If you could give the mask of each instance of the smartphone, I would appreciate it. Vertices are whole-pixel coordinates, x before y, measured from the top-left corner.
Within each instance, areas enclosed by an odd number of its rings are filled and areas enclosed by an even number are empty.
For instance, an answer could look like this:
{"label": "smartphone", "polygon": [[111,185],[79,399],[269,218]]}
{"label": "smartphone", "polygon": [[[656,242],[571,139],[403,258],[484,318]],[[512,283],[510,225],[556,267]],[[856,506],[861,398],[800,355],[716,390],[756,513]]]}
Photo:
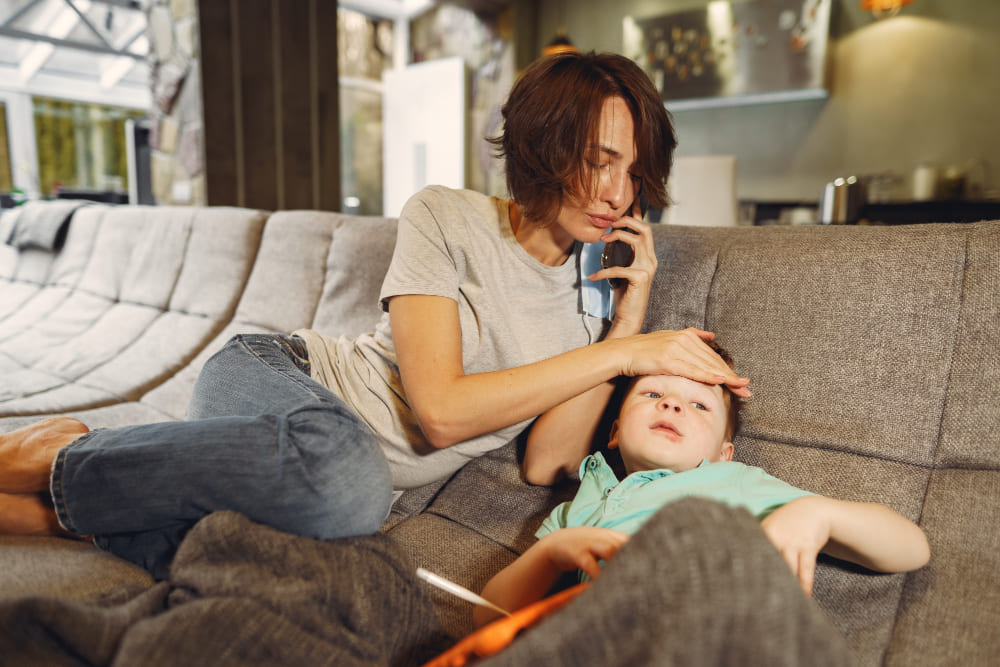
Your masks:
{"label": "smartphone", "polygon": [[[634,259],[634,251],[631,245],[620,241],[614,241],[606,245],[602,253],[601,262],[603,268],[608,268],[614,266],[630,266]],[[640,211],[640,217],[644,219],[648,206],[648,200],[641,186],[637,195]],[[625,284],[625,280],[618,278],[610,278],[611,287],[617,288]]]}

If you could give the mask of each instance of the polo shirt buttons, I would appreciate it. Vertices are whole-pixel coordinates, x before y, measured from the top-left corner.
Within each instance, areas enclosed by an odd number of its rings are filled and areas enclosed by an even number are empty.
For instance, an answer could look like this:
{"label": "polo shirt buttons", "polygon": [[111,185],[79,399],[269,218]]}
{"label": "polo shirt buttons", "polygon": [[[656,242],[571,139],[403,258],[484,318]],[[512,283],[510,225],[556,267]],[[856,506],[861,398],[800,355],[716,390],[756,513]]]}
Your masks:
{"label": "polo shirt buttons", "polygon": [[598,465],[597,461],[592,458],[588,460],[587,467],[590,470],[594,470],[596,469]]}

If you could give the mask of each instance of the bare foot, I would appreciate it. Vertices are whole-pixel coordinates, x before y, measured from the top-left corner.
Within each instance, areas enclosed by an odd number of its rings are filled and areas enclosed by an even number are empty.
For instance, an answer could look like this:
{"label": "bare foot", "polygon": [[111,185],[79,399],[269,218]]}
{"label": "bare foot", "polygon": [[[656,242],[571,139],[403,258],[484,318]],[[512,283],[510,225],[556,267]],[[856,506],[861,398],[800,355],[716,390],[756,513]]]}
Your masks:
{"label": "bare foot", "polygon": [[53,536],[69,534],[59,525],[55,512],[42,495],[37,493],[25,494],[12,494],[0,493],[0,534],[13,535]]}
{"label": "bare foot", "polygon": [[0,434],[0,493],[19,494],[48,491],[52,462],[59,450],[89,431],[88,427],[78,420],[68,417],[52,417],[5,434]]}

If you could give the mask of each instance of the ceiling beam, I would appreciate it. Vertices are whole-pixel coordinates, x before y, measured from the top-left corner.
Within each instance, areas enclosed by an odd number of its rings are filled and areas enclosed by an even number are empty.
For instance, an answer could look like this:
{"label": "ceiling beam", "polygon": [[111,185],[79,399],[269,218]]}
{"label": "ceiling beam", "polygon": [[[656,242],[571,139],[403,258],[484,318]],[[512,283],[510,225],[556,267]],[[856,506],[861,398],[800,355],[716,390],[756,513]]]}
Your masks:
{"label": "ceiling beam", "polygon": [[41,1],[42,0],[31,0],[10,16],[4,21],[3,26],[4,27],[11,25]]}
{"label": "ceiling beam", "polygon": [[0,37],[4,37],[49,43],[57,46],[94,52],[102,54],[128,57],[138,60],[143,60],[146,55],[132,53],[124,50],[120,50],[97,44],[92,44],[52,37],[44,34],[36,33],[0,26]]}
{"label": "ceiling beam", "polygon": [[111,45],[93,24],[85,14],[72,0],[64,0],[64,3],[70,7],[76,14],[79,20],[89,29],[91,33],[97,37],[100,42],[110,49],[113,48]]}

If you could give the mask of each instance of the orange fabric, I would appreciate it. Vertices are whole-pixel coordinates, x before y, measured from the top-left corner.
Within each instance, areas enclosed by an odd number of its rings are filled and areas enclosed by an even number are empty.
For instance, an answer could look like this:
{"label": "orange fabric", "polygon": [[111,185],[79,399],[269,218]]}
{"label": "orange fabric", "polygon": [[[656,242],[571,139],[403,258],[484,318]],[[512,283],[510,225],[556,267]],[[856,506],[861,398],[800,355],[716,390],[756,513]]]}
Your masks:
{"label": "orange fabric", "polygon": [[424,665],[424,667],[460,667],[469,664],[482,657],[493,655],[511,643],[522,630],[532,625],[563,606],[589,586],[589,582],[584,582],[554,595],[542,599],[515,612],[511,616],[498,619],[484,626],[463,639],[453,647]]}

